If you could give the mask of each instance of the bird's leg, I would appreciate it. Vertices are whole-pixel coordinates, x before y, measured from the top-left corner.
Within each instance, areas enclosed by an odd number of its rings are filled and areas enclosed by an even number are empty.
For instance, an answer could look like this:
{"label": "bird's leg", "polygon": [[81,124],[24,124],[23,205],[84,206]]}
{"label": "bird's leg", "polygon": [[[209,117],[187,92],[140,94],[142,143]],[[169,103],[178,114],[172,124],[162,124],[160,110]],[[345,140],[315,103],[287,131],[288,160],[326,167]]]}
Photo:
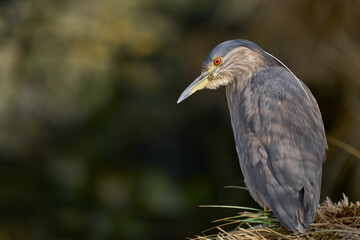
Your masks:
{"label": "bird's leg", "polygon": [[[267,217],[269,209],[267,205],[265,204],[264,210]],[[268,223],[265,223],[265,227],[267,228],[268,227]]]}

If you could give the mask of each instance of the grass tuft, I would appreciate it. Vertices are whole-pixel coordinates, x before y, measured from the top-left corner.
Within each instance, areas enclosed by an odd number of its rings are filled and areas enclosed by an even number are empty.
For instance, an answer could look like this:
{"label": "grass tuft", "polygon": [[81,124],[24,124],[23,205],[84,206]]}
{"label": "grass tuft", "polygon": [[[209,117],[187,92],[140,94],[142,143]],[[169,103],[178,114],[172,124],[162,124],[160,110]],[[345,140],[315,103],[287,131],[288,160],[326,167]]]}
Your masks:
{"label": "grass tuft", "polygon": [[[251,239],[255,240],[266,239],[286,239],[291,240],[296,239],[300,240],[305,239],[360,239],[360,202],[353,203],[349,202],[348,198],[343,193],[343,200],[337,203],[333,203],[328,197],[319,207],[314,221],[305,233],[301,234],[297,234],[289,231],[280,225],[271,211],[267,212],[261,209],[251,208],[240,206],[216,205],[202,205],[199,207],[222,208],[228,208],[238,210],[242,210],[235,215],[223,218],[212,221],[218,225],[202,232],[202,235],[197,236],[192,240],[208,240],[212,239],[223,240],[238,240]],[[231,188],[246,189],[242,187],[229,186],[225,188]],[[212,234],[205,234],[212,230],[216,232]],[[230,227],[231,229],[225,230]]]}

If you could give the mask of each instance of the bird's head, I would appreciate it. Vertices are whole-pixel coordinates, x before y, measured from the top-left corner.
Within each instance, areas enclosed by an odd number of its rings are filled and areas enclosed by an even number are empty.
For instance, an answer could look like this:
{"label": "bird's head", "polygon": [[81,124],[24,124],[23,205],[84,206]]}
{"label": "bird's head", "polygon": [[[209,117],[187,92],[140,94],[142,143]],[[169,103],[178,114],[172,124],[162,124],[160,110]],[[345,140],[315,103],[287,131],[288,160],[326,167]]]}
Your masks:
{"label": "bird's head", "polygon": [[197,91],[205,88],[212,89],[227,85],[238,77],[240,81],[248,79],[258,68],[267,65],[277,64],[276,62],[262,50],[259,46],[252,42],[238,39],[239,40],[232,40],[223,42],[214,48],[208,55],[202,65],[201,75],[190,84],[181,95],[176,103],[179,103]]}

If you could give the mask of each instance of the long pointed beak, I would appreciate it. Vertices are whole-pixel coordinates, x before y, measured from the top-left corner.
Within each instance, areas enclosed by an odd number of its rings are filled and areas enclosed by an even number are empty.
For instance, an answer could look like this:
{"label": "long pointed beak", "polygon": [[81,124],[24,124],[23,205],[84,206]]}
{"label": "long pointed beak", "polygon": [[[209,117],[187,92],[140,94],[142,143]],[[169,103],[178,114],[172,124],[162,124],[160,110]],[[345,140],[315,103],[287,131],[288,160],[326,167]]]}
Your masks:
{"label": "long pointed beak", "polygon": [[190,84],[183,92],[180,96],[178,100],[177,99],[177,104],[181,102],[190,96],[197,91],[203,89],[210,79],[208,77],[214,69],[212,69],[208,71],[203,73]]}

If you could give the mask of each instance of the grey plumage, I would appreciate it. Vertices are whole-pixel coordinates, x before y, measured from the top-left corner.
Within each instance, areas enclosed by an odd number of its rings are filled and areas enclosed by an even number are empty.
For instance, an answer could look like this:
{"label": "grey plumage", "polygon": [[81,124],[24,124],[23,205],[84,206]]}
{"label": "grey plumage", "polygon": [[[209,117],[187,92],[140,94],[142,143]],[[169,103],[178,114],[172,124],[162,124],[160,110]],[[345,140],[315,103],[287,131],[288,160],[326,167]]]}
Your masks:
{"label": "grey plumage", "polygon": [[[226,86],[226,92],[236,146],[242,172],[247,186],[253,198],[262,206],[268,205],[281,224],[291,231],[304,232],[314,219],[320,196],[322,168],[322,164],[325,159],[325,152],[327,146],[321,114],[315,99],[308,88],[286,69],[278,65],[276,61],[254,43],[244,40],[232,40],[220,44],[209,53],[202,66],[202,74],[180,97],[178,102],[182,101],[197,90],[204,88],[216,88],[220,86]],[[214,58],[221,58],[222,62],[216,67],[213,62]]]}

